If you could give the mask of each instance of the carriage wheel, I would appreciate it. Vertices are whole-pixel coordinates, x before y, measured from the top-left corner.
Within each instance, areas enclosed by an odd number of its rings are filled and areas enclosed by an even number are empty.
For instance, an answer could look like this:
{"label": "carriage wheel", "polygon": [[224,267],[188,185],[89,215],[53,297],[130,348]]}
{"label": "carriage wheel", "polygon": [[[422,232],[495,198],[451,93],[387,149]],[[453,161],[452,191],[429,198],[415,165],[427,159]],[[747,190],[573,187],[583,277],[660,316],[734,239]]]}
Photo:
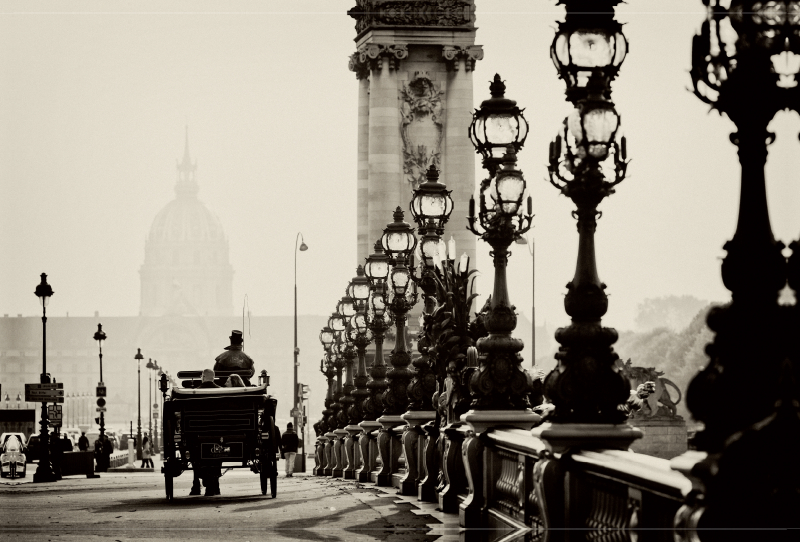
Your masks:
{"label": "carriage wheel", "polygon": [[173,500],[173,478],[171,473],[165,468],[165,486],[166,496],[167,500]]}

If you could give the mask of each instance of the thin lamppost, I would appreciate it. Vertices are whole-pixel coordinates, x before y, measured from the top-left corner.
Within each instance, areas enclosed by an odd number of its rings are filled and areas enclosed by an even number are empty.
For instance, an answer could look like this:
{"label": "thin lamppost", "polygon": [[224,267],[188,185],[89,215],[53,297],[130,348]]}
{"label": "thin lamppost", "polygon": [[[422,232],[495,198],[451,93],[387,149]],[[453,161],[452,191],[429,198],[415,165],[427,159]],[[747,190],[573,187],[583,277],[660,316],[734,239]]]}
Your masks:
{"label": "thin lamppost", "polygon": [[535,334],[535,253],[535,241],[532,235],[529,241],[524,235],[517,238],[516,243],[522,245],[526,245],[531,256],[532,275],[531,276],[532,280],[531,284],[532,288],[531,306],[532,310],[531,315],[531,346],[530,350],[531,354],[531,366],[536,367]]}
{"label": "thin lamppost", "polygon": [[[293,385],[293,408],[291,413],[293,418],[295,430],[299,430],[298,420],[302,421],[302,417],[301,408],[298,391],[298,371],[299,363],[298,359],[299,353],[297,334],[298,336],[297,313],[297,251],[305,251],[309,248],[305,243],[301,232],[297,232],[294,255],[294,350]],[[300,471],[305,473],[305,449],[303,439],[300,437],[301,453],[301,458]],[[298,240],[300,243],[298,247]]]}
{"label": "thin lamppost", "polygon": [[137,460],[141,460],[142,449],[141,434],[141,360],[145,358],[141,353],[141,349],[137,347],[137,353],[133,358],[137,360],[137,366],[138,376],[137,380],[138,384],[138,408],[137,435]]}
{"label": "thin lamppost", "polygon": [[152,423],[152,370],[157,367],[157,363],[155,363],[149,358],[146,367],[148,370],[148,407],[149,429],[149,435],[152,440],[153,430]]}
{"label": "thin lamppost", "polygon": [[[55,481],[56,478],[53,472],[49,452],[49,437],[47,427],[48,423],[47,408],[47,403],[43,401],[41,409],[40,428],[40,457],[38,466],[33,478],[34,483]],[[49,303],[49,299],[54,293],[51,287],[47,282],[47,275],[42,272],[40,284],[35,288],[35,295],[39,297],[43,312],[42,320],[43,326],[42,371],[40,378],[40,383],[45,384],[50,383],[50,377],[46,370],[46,308]]]}
{"label": "thin lamppost", "polygon": [[[98,329],[93,338],[98,341],[99,349],[100,379],[99,386],[104,387],[102,358],[103,360],[102,347],[102,341],[107,339],[107,335],[102,329],[102,324],[98,323]],[[100,428],[99,432],[100,436],[100,443],[104,442],[104,427],[105,429],[104,420],[104,412],[100,410]],[[100,403],[99,397],[97,402]]]}
{"label": "thin lamppost", "polygon": [[[153,437],[154,445],[154,452],[159,453],[160,450],[158,436],[159,435],[158,430],[159,421],[157,421],[161,419],[159,416],[156,420]],[[160,386],[161,377],[165,375],[162,367],[158,367],[157,371],[157,375],[159,379],[156,382],[156,386]],[[158,393],[156,393],[156,400],[153,404],[154,408],[158,405]],[[157,412],[161,412],[160,408]]]}

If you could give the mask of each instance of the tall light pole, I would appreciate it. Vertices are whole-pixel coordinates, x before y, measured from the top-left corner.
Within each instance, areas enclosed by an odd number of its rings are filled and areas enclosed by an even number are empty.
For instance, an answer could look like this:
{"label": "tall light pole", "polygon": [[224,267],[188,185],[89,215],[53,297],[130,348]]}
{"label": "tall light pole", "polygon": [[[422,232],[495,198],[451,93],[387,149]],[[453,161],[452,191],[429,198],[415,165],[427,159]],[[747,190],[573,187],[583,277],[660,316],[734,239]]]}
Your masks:
{"label": "tall light pole", "polygon": [[517,238],[516,243],[522,245],[526,245],[531,256],[532,266],[532,288],[531,337],[531,346],[530,350],[531,354],[531,364],[534,368],[536,364],[535,339],[535,239],[531,236],[530,241],[525,237],[521,236]]}
{"label": "tall light pole", "polygon": [[[299,363],[298,358],[299,352],[297,336],[297,278],[296,274],[297,268],[297,251],[305,251],[309,248],[304,242],[302,233],[298,232],[296,238],[294,257],[294,343],[293,398],[293,408],[291,413],[293,418],[295,431],[299,430],[298,419],[302,421],[302,408],[300,404],[298,390],[298,369]],[[300,471],[305,473],[305,458],[304,443],[301,435],[300,441],[301,447],[301,460]],[[301,244],[298,246],[298,240]]]}
{"label": "tall light pole", "polygon": [[[47,427],[48,423],[47,408],[47,403],[42,401],[40,424],[40,457],[38,466],[33,478],[34,483],[55,481],[56,479],[52,469],[49,452],[49,437]],[[49,302],[49,299],[54,293],[51,287],[47,282],[47,275],[42,272],[40,284],[35,288],[35,295],[39,297],[43,312],[42,320],[43,328],[42,371],[40,378],[40,383],[45,384],[50,383],[50,377],[46,370],[46,308]]]}
{"label": "tall light pole", "polygon": [[152,370],[157,367],[157,363],[154,363],[150,358],[146,366],[148,370],[148,406],[149,428],[149,438],[152,440],[152,398]]}
{"label": "tall light pole", "polygon": [[[98,329],[93,338],[98,341],[99,349],[100,377],[99,387],[104,387],[102,363],[103,356],[102,353],[102,341],[108,337],[102,329],[102,324],[98,323]],[[104,443],[104,412],[101,410],[99,420],[100,418],[100,442]],[[98,398],[98,407],[101,401]],[[103,399],[103,404],[106,399]]]}
{"label": "tall light pole", "polygon": [[133,357],[137,360],[138,382],[138,411],[137,434],[137,460],[141,460],[142,451],[141,444],[141,360],[144,359],[140,348],[137,348],[137,354]]}

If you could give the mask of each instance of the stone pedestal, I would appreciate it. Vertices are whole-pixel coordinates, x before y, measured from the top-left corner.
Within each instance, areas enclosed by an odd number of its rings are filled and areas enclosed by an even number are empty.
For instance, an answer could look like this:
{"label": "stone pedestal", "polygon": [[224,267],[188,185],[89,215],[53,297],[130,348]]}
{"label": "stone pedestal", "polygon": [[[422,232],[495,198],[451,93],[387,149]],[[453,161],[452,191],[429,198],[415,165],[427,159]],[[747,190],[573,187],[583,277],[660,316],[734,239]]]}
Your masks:
{"label": "stone pedestal", "polygon": [[425,474],[424,469],[424,456],[425,436],[421,426],[435,419],[436,411],[408,411],[400,417],[409,425],[403,436],[403,444],[406,466],[406,473],[400,483],[400,495],[418,495],[418,486]]}
{"label": "stone pedestal", "polygon": [[359,446],[362,459],[362,466],[356,473],[356,480],[360,482],[370,482],[372,472],[376,470],[377,466],[378,451],[377,438],[372,433],[381,428],[381,424],[375,421],[364,421],[358,424],[363,430],[359,438]]}
{"label": "stone pedestal", "polygon": [[424,444],[423,450],[424,462],[424,472],[418,488],[418,501],[437,503],[438,501],[436,490],[439,480],[443,447],[440,441],[440,432],[438,426],[436,426],[434,420],[420,427],[426,435],[420,439]]}
{"label": "stone pedestal", "polygon": [[601,448],[627,450],[635,440],[641,438],[643,432],[626,424],[590,424],[568,423],[551,423],[547,422],[531,430],[532,435],[544,441],[549,451],[553,453],[563,453],[572,448],[583,449]]}
{"label": "stone pedestal", "polygon": [[335,465],[335,455],[334,444],[336,437],[335,433],[329,432],[324,435],[327,440],[325,444],[325,463],[322,472],[322,476],[332,476]]}
{"label": "stone pedestal", "polygon": [[334,477],[343,477],[344,469],[346,465],[345,446],[345,440],[348,434],[346,430],[342,429],[338,429],[334,431],[335,438],[334,447],[334,453],[336,460],[332,475]]}
{"label": "stone pedestal", "polygon": [[325,452],[326,444],[329,439],[324,436],[320,436],[317,440],[315,450],[315,466],[313,470],[313,475],[318,476],[324,475],[324,470],[326,462],[325,457]]}
{"label": "stone pedestal", "polygon": [[681,416],[671,417],[637,418],[629,420],[629,424],[642,432],[642,438],[631,444],[630,449],[635,452],[669,460],[682,454],[688,450],[688,440],[686,422]]}
{"label": "stone pedestal", "polygon": [[403,432],[403,427],[406,423],[401,416],[386,415],[376,420],[381,424],[382,428],[378,437],[378,444],[381,461],[381,468],[377,477],[377,485],[383,487],[391,487],[393,484],[393,475],[398,472],[399,459],[402,453],[402,449],[401,436]]}
{"label": "stone pedestal", "polygon": [[359,467],[360,459],[360,449],[357,444],[358,440],[358,434],[364,430],[359,426],[357,425],[349,425],[344,428],[348,434],[345,438],[345,450],[347,461],[347,463],[343,473],[345,479],[356,479],[356,471]]}

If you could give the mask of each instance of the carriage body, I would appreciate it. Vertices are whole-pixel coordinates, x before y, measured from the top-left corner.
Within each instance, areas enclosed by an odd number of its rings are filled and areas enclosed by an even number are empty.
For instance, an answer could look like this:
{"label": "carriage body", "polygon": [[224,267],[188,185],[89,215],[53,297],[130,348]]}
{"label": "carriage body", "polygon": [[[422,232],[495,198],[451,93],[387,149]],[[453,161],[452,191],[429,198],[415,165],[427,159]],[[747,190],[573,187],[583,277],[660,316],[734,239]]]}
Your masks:
{"label": "carriage body", "polygon": [[[266,493],[267,482],[272,482],[274,491],[277,474],[276,455],[279,451],[274,423],[277,400],[267,394],[267,383],[254,386],[231,388],[199,388],[201,371],[185,371],[177,373],[179,379],[183,378],[182,387],[173,387],[165,398],[163,415],[164,463],[162,470],[164,474],[167,498],[172,500],[172,480],[185,471],[226,468],[246,468],[260,475],[262,494]],[[222,381],[231,374],[250,376],[248,371],[234,370],[230,371],[216,371]]]}

